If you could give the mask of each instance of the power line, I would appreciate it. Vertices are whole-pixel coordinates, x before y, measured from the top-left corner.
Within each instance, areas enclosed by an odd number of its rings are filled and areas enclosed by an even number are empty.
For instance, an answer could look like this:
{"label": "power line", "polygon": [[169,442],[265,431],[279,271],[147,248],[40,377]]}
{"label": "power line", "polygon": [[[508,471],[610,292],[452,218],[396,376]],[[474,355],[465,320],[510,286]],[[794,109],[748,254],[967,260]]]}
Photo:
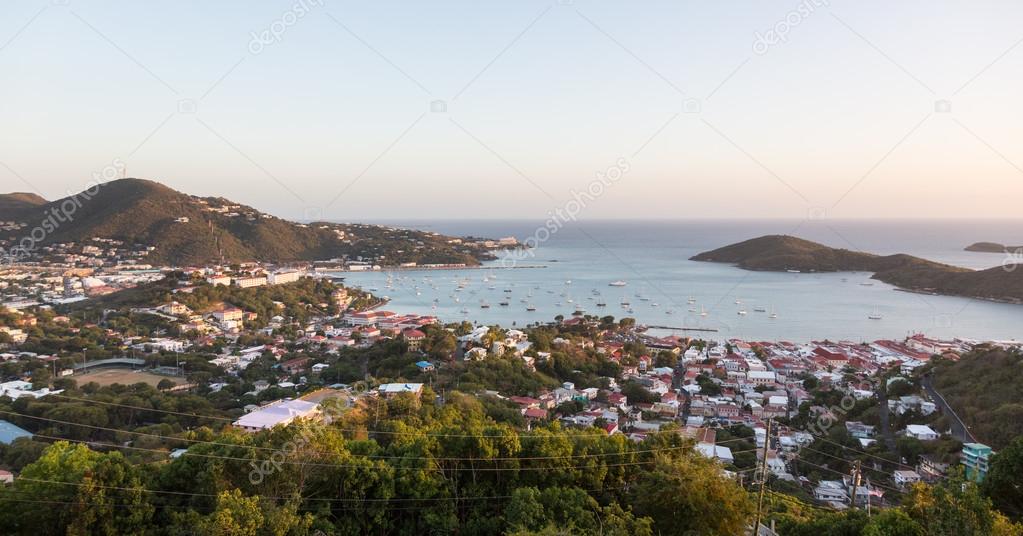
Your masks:
{"label": "power line", "polygon": [[[517,461],[537,461],[618,456],[624,456],[681,450],[689,448],[688,444],[680,446],[622,452],[573,454],[561,456],[536,456],[488,458],[458,457],[424,457],[402,456],[360,455],[360,457],[371,459],[419,461],[459,461],[482,462]],[[0,414],[12,415],[65,425],[75,426],[117,433],[123,433],[146,437],[151,437],[171,441],[179,441],[225,447],[275,452],[279,452],[282,448],[267,447],[252,445],[236,444],[177,437],[141,432],[125,430],[82,423],[78,423],[0,410]],[[320,454],[329,455],[334,453],[314,452],[308,454]],[[732,440],[722,441],[721,444],[741,439],[737,438]],[[71,440],[66,438],[54,438],[58,440]]]}
{"label": "power line", "polygon": [[[849,463],[853,463],[857,460],[848,460],[842,457],[836,456],[835,455],[818,450],[807,447],[803,447],[800,451],[805,450],[816,453]],[[891,476],[890,474],[883,470],[868,466],[862,466],[861,464],[861,468],[871,470],[885,476]]]}
{"label": "power line", "polygon": [[[383,467],[346,464],[307,462],[286,459],[280,460],[280,464],[303,466],[345,468],[369,470],[397,470],[446,472],[450,471],[481,472],[549,471],[580,469],[594,469],[592,465],[537,467],[484,467],[480,468],[464,467],[443,468],[439,467],[413,467],[388,465]],[[169,454],[164,450],[73,439],[38,434],[34,436],[59,441],[64,441],[121,449],[135,450],[159,453],[164,455]],[[186,451],[181,455],[215,459],[219,459],[243,462],[260,462],[271,463],[268,459],[245,458],[232,456],[205,454]],[[598,467],[605,468],[647,465],[654,464],[655,460],[603,464]],[[484,458],[476,461],[485,462]]]}
{"label": "power line", "polygon": [[[823,466],[811,463],[801,459],[800,458],[800,462],[822,470],[829,471],[843,476],[850,476],[849,474],[833,469]],[[904,491],[895,488],[875,483],[874,482],[873,486],[891,491],[892,492],[901,495],[905,493]]]}
{"label": "power line", "polygon": [[[195,418],[204,418],[224,421],[233,423],[236,419],[214,416],[202,415],[129,405],[89,399],[72,397],[56,394],[49,394],[53,396],[81,402],[102,404],[126,408],[170,414]],[[427,437],[466,439],[506,439],[512,437],[522,440],[550,439],[546,437],[534,434],[465,434],[426,433],[420,434]],[[417,433],[388,430],[373,430],[357,428],[347,428],[335,427],[339,431],[349,433],[363,433],[387,435],[411,435]],[[607,436],[596,434],[588,435],[573,435],[563,437],[567,439],[600,439]],[[670,434],[675,432],[658,431],[651,433],[647,432],[647,435]]]}
{"label": "power line", "polygon": [[[508,499],[513,498],[513,495],[487,496],[452,497],[410,498],[331,498],[270,496],[257,494],[249,497],[271,500],[296,500],[307,501],[372,503],[377,502],[427,502],[450,501],[487,500]],[[113,490],[198,497],[217,498],[220,494],[210,493],[188,492],[165,490],[155,490],[142,487],[135,488],[88,483],[90,487]],[[87,484],[83,482],[71,482],[19,477],[18,481],[24,481],[71,486],[82,486]],[[588,489],[583,491],[590,493],[618,490],[622,487],[613,487],[609,488]],[[23,493],[31,493],[23,490],[8,490]]]}
{"label": "power line", "polygon": [[[806,432],[813,436],[823,441],[857,453],[906,469],[915,471],[917,469],[913,466],[909,465],[882,457],[856,448],[845,445],[819,435]],[[947,477],[943,475],[938,475],[939,478],[945,479]],[[808,447],[800,447],[804,449]]]}

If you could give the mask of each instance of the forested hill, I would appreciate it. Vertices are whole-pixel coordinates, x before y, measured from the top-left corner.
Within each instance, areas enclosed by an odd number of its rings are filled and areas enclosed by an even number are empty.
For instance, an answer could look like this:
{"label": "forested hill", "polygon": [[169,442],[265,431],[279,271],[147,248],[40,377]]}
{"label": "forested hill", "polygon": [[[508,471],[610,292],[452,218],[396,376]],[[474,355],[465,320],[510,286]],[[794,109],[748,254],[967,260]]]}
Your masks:
{"label": "forested hill", "polygon": [[1019,396],[1023,391],[1023,354],[997,349],[974,351],[962,357],[958,362],[939,360],[932,365],[933,385],[952,407],[979,440],[999,450],[1023,433],[1023,399]]}
{"label": "forested hill", "polygon": [[18,214],[24,211],[47,203],[47,200],[38,195],[33,193],[16,192],[7,194],[0,194],[0,221],[7,221],[11,214]]}
{"label": "forested hill", "polygon": [[884,256],[832,247],[791,236],[781,235],[767,235],[692,256],[695,261],[734,263],[741,268],[750,270],[816,272],[861,271],[872,272],[874,278],[904,289],[938,294],[963,296],[1019,303],[1023,302],[1023,269],[1016,269],[1015,265],[1003,266],[977,271],[936,262],[904,254],[897,254]]}
{"label": "forested hill", "polygon": [[45,237],[44,244],[78,242],[102,238],[155,247],[149,258],[150,262],[177,265],[200,264],[223,259],[229,262],[248,261],[284,262],[329,259],[345,255],[398,262],[478,264],[487,254],[439,234],[371,225],[325,223],[301,224],[285,220],[223,198],[201,198],[179,192],[157,182],[139,179],[122,179],[103,184],[95,189],[43,204],[11,194],[0,200],[6,202],[23,199],[17,210],[9,212],[11,218],[35,228],[55,211],[66,213],[72,208],[68,223],[60,223]]}

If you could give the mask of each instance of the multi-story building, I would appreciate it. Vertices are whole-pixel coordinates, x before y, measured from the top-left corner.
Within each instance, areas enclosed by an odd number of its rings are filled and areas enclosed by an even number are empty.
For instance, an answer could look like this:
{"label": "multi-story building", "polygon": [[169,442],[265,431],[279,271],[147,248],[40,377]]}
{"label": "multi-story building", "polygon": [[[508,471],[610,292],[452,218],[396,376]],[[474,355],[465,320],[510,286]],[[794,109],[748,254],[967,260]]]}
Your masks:
{"label": "multi-story building", "polygon": [[271,285],[276,285],[290,283],[298,281],[301,277],[302,273],[298,271],[280,271],[278,272],[272,272],[267,275],[267,282]]}
{"label": "multi-story building", "polygon": [[263,286],[267,284],[267,276],[251,276],[247,277],[233,278],[233,284],[241,288],[249,288]]}
{"label": "multi-story building", "polygon": [[965,474],[968,479],[979,482],[985,478],[989,468],[989,459],[992,453],[991,447],[978,443],[964,443],[962,450],[962,463],[965,468]]}

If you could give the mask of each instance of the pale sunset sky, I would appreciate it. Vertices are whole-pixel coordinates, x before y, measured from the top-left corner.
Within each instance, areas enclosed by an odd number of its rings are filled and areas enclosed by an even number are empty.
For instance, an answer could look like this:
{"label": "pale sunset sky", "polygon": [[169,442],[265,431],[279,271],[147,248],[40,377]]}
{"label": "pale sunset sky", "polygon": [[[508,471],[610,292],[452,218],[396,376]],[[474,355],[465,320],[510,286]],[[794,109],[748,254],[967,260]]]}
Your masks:
{"label": "pale sunset sky", "polygon": [[0,9],[0,191],[34,191],[51,200],[81,189],[93,175],[124,162],[128,176],[154,179],[190,194],[223,196],[289,219],[476,218],[537,218],[559,207],[610,168],[627,169],[585,208],[584,218],[801,218],[810,213],[833,218],[1018,218],[1023,185],[1023,3],[1016,1],[596,1],[229,1],[119,2],[91,0],[5,0]]}

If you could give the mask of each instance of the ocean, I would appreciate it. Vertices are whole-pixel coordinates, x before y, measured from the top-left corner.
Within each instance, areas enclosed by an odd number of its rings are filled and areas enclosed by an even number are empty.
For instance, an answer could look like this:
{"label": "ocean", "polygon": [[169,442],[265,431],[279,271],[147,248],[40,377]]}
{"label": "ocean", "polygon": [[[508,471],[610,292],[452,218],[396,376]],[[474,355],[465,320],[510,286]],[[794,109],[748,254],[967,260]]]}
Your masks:
{"label": "ocean", "polygon": [[978,269],[1003,265],[1006,254],[965,252],[963,247],[982,240],[1023,246],[1023,220],[918,221],[912,220],[861,221],[851,220],[765,221],[743,220],[611,220],[570,222],[550,232],[539,231],[544,221],[503,220],[400,221],[367,221],[461,236],[540,238],[540,245],[518,259],[488,262],[487,268],[446,271],[410,271],[342,274],[348,283],[391,298],[387,310],[437,315],[443,322],[465,321],[513,327],[551,321],[558,315],[569,317],[578,309],[597,316],[632,317],[642,324],[661,327],[654,332],[684,334],[720,340],[728,338],[800,342],[823,339],[865,341],[923,333],[931,336],[1007,340],[1023,336],[1023,306],[964,298],[903,292],[870,277],[870,273],[780,273],[747,271],[725,264],[688,261],[697,253],[766,234],[790,234],[831,246],[881,254],[906,253],[941,262]]}

